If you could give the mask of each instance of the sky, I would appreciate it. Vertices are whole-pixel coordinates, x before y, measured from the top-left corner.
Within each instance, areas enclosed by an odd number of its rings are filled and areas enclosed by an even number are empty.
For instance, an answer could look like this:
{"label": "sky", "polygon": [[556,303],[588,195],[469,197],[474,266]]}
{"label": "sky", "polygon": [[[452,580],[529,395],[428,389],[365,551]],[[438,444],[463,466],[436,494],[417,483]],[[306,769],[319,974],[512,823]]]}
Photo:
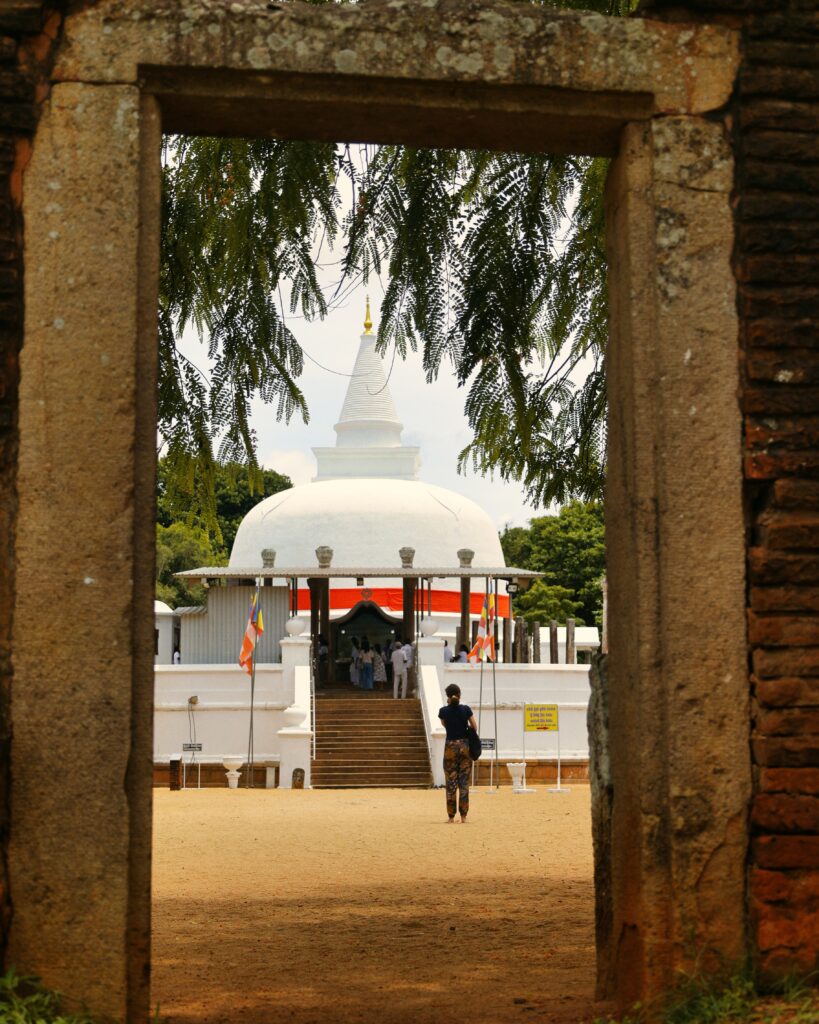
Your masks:
{"label": "sky", "polygon": [[[336,437],[333,426],[337,422],[364,327],[366,293],[370,295],[372,320],[377,331],[382,292],[377,280],[371,279],[368,287],[354,290],[322,321],[308,322],[297,316],[287,322],[306,352],[305,369],[300,381],[308,406],[311,421],[305,425],[297,414],[288,424],[276,421],[275,410],[259,401],[253,405],[252,424],[258,436],[258,454],[261,465],[289,475],[295,484],[309,483],[317,471],[311,447],[334,446]],[[403,444],[421,447],[421,480],[454,490],[472,499],[488,513],[500,531],[506,524],[525,526],[530,518],[544,512],[525,503],[523,489],[515,483],[482,477],[469,470],[465,476],[458,473],[458,455],[472,437],[463,409],[467,390],[457,388],[450,364],[444,364],[437,380],[429,385],[425,380],[420,354],[409,353],[407,361],[386,359],[390,390],[404,428]],[[193,351],[196,343],[188,337],[185,350]]]}

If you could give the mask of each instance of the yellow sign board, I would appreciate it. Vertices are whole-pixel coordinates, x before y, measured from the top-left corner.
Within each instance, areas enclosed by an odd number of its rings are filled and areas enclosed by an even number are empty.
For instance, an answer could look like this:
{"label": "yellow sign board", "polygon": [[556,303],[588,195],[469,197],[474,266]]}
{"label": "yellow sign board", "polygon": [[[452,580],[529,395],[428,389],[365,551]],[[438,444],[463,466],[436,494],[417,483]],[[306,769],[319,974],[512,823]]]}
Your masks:
{"label": "yellow sign board", "polygon": [[529,732],[540,731],[558,731],[559,723],[558,704],[524,704],[524,729]]}

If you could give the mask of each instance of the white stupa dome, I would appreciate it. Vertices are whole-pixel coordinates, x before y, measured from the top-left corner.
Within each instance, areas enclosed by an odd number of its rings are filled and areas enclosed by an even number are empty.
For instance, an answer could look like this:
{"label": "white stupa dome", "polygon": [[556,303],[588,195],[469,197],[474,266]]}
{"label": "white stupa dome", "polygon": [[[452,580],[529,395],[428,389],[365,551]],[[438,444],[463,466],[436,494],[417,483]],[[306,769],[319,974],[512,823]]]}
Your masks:
{"label": "white stupa dome", "polygon": [[303,568],[317,565],[315,550],[322,544],[333,548],[333,566],[347,568],[400,568],[399,548],[406,546],[415,548],[414,567],[458,567],[457,549],[469,548],[475,551],[474,566],[497,567],[505,564],[497,531],[490,517],[472,501],[452,491],[417,480],[365,478],[347,478],[309,483],[272,495],[247,513],[237,533],[229,562],[232,568],[248,568],[260,565],[262,548],[276,549],[276,568]]}
{"label": "white stupa dome", "polygon": [[[332,568],[360,570],[395,567],[400,574],[400,547],[415,548],[414,568],[458,568],[458,549],[474,550],[473,567],[500,567],[505,564],[497,530],[489,516],[474,502],[450,490],[418,480],[419,449],[401,444],[402,426],[390,393],[382,357],[378,354],[367,305],[365,329],[337,425],[335,447],[313,448],[317,461],[317,475],[312,483],[291,488],[265,499],[246,515],[237,532],[229,562],[231,568],[249,569],[261,566],[263,548],[276,550],[276,569],[306,569],[317,565],[316,549],[324,545],[333,549]],[[437,589],[460,589],[459,579],[436,580]]]}

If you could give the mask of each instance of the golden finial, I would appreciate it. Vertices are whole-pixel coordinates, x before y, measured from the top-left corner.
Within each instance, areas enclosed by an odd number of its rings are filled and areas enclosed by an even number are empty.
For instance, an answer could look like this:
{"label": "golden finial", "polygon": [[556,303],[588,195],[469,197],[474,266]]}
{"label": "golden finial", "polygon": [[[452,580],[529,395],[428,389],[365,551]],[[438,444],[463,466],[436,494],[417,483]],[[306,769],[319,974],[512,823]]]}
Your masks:
{"label": "golden finial", "polygon": [[370,310],[370,302],[368,294],[366,300],[366,312],[364,324],[365,332],[366,335],[372,335],[372,325]]}

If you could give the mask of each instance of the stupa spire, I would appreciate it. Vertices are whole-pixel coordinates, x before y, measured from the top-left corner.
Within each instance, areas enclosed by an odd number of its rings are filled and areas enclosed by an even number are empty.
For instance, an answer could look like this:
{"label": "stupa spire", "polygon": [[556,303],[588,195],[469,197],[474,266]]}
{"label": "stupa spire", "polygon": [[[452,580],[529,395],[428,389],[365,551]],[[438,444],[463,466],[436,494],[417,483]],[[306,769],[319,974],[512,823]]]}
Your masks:
{"label": "stupa spire", "polygon": [[370,305],[369,294],[366,297],[366,310],[364,324],[364,331],[365,335],[371,335],[373,326],[370,311]]}

